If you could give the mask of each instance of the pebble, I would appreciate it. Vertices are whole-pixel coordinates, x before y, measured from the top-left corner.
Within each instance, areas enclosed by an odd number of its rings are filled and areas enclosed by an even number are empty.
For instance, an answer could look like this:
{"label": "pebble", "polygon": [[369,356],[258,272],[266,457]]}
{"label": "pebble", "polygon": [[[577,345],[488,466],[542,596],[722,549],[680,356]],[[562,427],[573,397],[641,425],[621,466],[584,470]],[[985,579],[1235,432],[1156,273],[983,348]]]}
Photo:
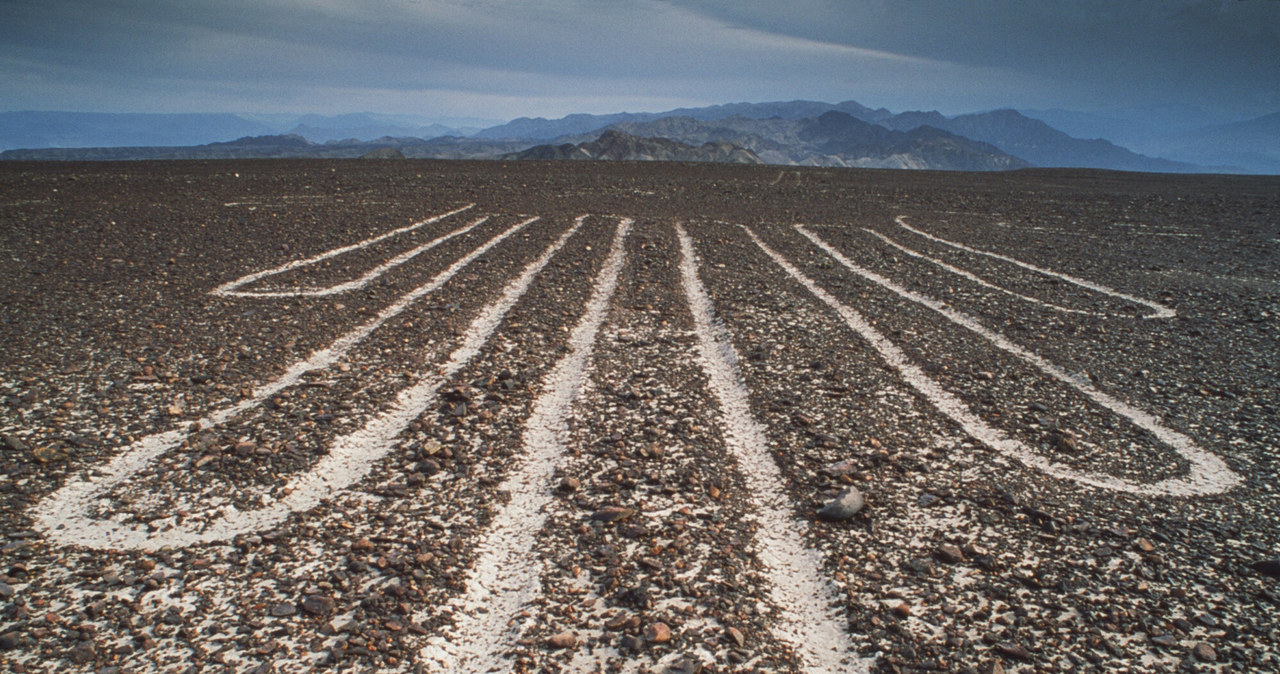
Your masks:
{"label": "pebble", "polygon": [[1008,643],[1000,643],[995,647],[1001,654],[1011,658],[1026,662],[1030,662],[1034,659],[1031,653],[1020,645]]}
{"label": "pebble", "polygon": [[697,659],[686,656],[673,663],[665,670],[664,674],[697,674],[702,671],[702,663]]}
{"label": "pebble", "polygon": [[965,562],[965,557],[962,551],[957,546],[951,545],[940,545],[935,554],[943,561],[954,564]]}
{"label": "pebble", "polygon": [[745,647],[745,636],[742,631],[734,627],[729,627],[726,631],[731,640],[740,648]]}
{"label": "pebble", "polygon": [[830,502],[821,508],[818,512],[818,517],[823,520],[830,521],[840,521],[850,519],[864,507],[865,501],[861,492],[855,487],[850,486],[842,491]]}
{"label": "pebble", "polygon": [[846,459],[828,465],[823,468],[824,472],[834,477],[837,477],[848,474],[857,470],[857,464],[851,460]]}
{"label": "pebble", "polygon": [[12,597],[15,593],[14,588],[10,585],[6,583],[0,582],[0,599],[8,599]]}
{"label": "pebble", "polygon": [[1215,662],[1217,659],[1217,654],[1214,648],[1208,644],[1203,642],[1195,645],[1192,650],[1195,657],[1202,662]]}
{"label": "pebble", "polygon": [[297,609],[293,604],[287,603],[278,603],[272,606],[270,613],[273,617],[289,617],[297,614]]}
{"label": "pebble", "polygon": [[654,643],[664,643],[668,641],[673,637],[670,629],[664,622],[656,622],[648,625],[644,631],[644,636],[647,641]]}
{"label": "pebble", "polygon": [[309,614],[321,617],[325,617],[331,614],[335,608],[335,603],[333,599],[324,595],[315,594],[307,596],[303,601],[302,606],[303,610]]}
{"label": "pebble", "polygon": [[559,484],[558,489],[562,492],[569,493],[577,491],[580,487],[581,484],[579,479],[575,477],[565,477]]}
{"label": "pebble", "polygon": [[599,510],[592,514],[590,519],[607,523],[623,520],[635,514],[635,511],[631,509],[617,506],[608,506]]}
{"label": "pebble", "polygon": [[12,633],[7,633],[3,634],[0,634],[0,650],[11,650],[17,647],[18,643],[17,636]]}
{"label": "pebble", "polygon": [[552,648],[559,649],[568,649],[575,648],[578,643],[578,638],[574,633],[566,631],[555,634],[547,640],[547,644]]}
{"label": "pebble", "polygon": [[80,642],[68,652],[68,657],[74,664],[86,664],[95,660],[96,653],[91,642]]}
{"label": "pebble", "polygon": [[1251,568],[1264,575],[1275,577],[1280,577],[1280,559],[1265,559],[1252,563]]}
{"label": "pebble", "polygon": [[25,442],[16,436],[7,433],[3,435],[3,441],[6,447],[11,450],[20,452],[24,452],[29,449]]}
{"label": "pebble", "polygon": [[1178,642],[1178,639],[1172,635],[1166,634],[1153,637],[1149,640],[1154,644],[1168,648],[1176,646]]}

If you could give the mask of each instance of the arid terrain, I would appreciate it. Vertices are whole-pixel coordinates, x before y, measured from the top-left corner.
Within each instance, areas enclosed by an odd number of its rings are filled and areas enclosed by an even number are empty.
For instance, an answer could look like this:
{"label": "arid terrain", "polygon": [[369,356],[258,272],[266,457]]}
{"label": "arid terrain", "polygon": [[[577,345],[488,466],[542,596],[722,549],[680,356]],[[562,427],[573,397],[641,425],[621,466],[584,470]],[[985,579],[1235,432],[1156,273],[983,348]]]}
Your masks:
{"label": "arid terrain", "polygon": [[1045,672],[1280,671],[1280,179],[1041,170],[980,174],[657,163],[298,160],[266,162],[0,163],[0,670],[19,672],[375,671],[482,672]]}

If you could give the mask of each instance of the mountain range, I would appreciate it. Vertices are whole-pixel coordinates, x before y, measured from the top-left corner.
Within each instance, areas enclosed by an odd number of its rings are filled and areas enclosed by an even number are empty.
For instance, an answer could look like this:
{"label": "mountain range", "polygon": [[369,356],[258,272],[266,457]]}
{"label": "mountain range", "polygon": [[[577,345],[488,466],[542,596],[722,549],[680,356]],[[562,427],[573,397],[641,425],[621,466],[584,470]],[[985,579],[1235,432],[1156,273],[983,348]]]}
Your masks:
{"label": "mountain range", "polygon": [[[1007,170],[1031,166],[1100,168],[1126,171],[1280,173],[1280,113],[1243,121],[1226,122],[1190,108],[1085,113],[1060,110],[1016,111],[1011,108],[949,117],[935,111],[894,112],[846,102],[793,101],[729,104],[652,113],[576,114],[557,119],[521,118],[482,127],[486,120],[438,120],[415,116],[364,113],[334,116],[200,114],[168,115],[25,112],[0,113],[0,159],[139,159],[243,157],[358,157],[393,150],[406,157],[465,158],[543,158],[760,162],[774,164],[958,170]],[[1107,140],[1105,136],[1124,139],[1130,147]]]}

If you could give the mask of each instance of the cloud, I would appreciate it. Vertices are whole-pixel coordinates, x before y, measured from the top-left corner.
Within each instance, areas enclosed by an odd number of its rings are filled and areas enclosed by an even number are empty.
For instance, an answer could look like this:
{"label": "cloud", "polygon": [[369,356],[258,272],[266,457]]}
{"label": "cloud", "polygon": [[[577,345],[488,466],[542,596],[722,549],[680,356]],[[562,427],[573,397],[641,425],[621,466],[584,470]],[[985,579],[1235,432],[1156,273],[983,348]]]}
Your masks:
{"label": "cloud", "polygon": [[[543,115],[646,109],[735,101],[807,98],[959,112],[1003,105],[1042,106],[1176,95],[1226,98],[1265,97],[1280,78],[1276,22],[1259,19],[1258,2],[1234,2],[1220,11],[1216,3],[1172,0],[1163,3],[1089,0],[1057,4],[987,0],[978,2],[798,0],[788,3],[703,0],[223,0],[212,4],[164,0],[7,0],[0,23],[0,77],[19,84],[0,94],[0,106],[157,110],[193,109],[345,112],[356,110],[487,116]],[[1196,86],[1179,85],[1176,73],[1192,73]]]}

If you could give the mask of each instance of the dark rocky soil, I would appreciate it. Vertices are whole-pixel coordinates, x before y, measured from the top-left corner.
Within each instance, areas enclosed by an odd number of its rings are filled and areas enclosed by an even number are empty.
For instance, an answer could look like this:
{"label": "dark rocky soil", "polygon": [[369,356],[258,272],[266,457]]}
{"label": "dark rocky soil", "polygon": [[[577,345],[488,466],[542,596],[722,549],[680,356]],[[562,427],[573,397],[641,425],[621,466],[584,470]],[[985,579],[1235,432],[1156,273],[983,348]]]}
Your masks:
{"label": "dark rocky soil", "polygon": [[[733,441],[740,420],[720,408],[682,283],[677,222],[690,234],[703,282],[789,502],[779,506],[829,583],[852,648],[840,671],[1280,671],[1280,459],[1280,179],[1062,171],[968,174],[677,164],[497,162],[232,161],[106,164],[0,163],[0,661],[6,671],[445,671],[432,654],[468,639],[462,614],[486,613],[465,601],[492,522],[520,502],[503,487],[525,464],[527,425],[583,321],[624,217],[623,264],[566,422],[533,546],[523,553],[538,573],[515,615],[494,614],[490,649],[457,671],[818,671],[772,590],[779,578],[757,496]],[[1038,461],[1144,486],[1198,475],[1203,467],[1082,390],[1102,391],[1222,461],[1227,487],[1187,496],[1098,488],[1046,472],[970,434],[840,315],[769,256],[766,247],[876,331],[943,393]],[[275,522],[189,545],[177,532],[215,532],[218,520],[292,499],[333,448],[402,407],[410,410],[354,482]],[[209,291],[242,276],[318,255],[471,204],[468,210],[371,245],[255,281],[244,290],[311,290],[355,279],[400,253],[488,216],[487,220],[345,293],[272,297],[213,296]],[[1071,375],[1065,382],[928,307],[850,270],[793,226],[801,223],[854,264],[963,315]],[[111,480],[112,461],[169,431],[178,439],[80,507],[67,490]],[[587,216],[488,331],[477,328],[499,297],[582,216]],[[950,240],[1172,308],[1174,316],[998,258],[946,245]],[[865,495],[865,508],[846,521],[819,520],[817,511],[850,485]],[[262,391],[304,361],[319,364],[267,396]],[[140,546],[96,532],[98,522],[139,533]],[[329,359],[317,356],[368,325],[376,326]],[[392,312],[399,298],[436,280],[438,287]],[[239,403],[244,409],[221,424],[208,418]],[[421,410],[405,400],[412,388],[426,387]]]}

